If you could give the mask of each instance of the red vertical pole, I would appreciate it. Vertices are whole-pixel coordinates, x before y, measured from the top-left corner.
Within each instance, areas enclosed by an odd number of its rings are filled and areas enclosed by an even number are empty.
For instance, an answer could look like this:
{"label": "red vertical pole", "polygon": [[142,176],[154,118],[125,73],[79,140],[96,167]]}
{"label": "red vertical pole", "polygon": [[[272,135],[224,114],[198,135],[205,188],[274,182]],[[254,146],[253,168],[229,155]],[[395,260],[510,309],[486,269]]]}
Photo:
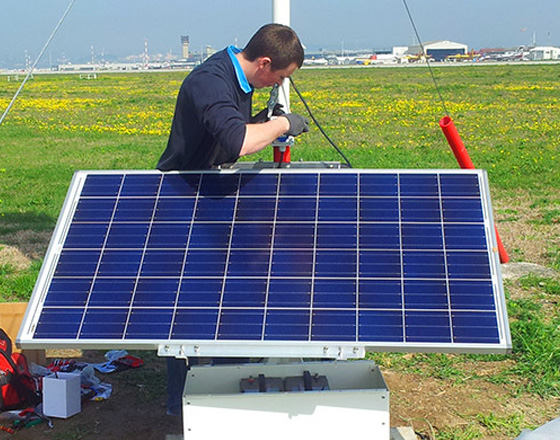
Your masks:
{"label": "red vertical pole", "polygon": [[[438,122],[459,164],[462,169],[475,169],[475,167],[457,130],[452,120],[449,116],[445,116]],[[496,225],[495,230],[498,248],[499,257],[501,263],[505,263],[509,262],[509,257],[500,237]]]}

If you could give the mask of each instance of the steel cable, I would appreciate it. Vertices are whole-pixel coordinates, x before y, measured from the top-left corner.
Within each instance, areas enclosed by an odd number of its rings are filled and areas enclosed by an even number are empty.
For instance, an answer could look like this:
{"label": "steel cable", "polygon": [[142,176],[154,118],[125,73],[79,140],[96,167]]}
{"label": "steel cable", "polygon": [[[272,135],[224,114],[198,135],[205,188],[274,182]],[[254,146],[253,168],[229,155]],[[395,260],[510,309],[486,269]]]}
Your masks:
{"label": "steel cable", "polygon": [[65,18],[69,12],[76,0],[72,0],[51,34],[32,66],[28,71],[26,76],[19,87],[11,101],[0,119],[0,127],[4,120],[11,109],[16,100],[41,58],[51,41],[62,24]]}

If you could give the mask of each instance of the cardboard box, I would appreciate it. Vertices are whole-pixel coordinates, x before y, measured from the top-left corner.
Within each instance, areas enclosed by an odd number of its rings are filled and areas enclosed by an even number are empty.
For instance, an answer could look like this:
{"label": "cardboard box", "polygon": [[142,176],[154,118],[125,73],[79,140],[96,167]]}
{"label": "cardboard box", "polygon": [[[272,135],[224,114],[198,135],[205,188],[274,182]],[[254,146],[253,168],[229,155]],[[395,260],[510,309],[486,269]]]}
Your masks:
{"label": "cardboard box", "polygon": [[46,355],[45,350],[21,350],[16,347],[15,341],[28,304],[27,302],[12,302],[8,303],[0,303],[0,328],[2,328],[11,339],[13,347],[13,352],[23,352],[29,363],[33,362],[37,364],[45,366],[46,364]]}
{"label": "cardboard box", "polygon": [[43,378],[43,412],[46,416],[62,418],[67,418],[80,412],[81,410],[81,385],[79,373],[64,373],[60,372],[55,375],[54,374]]}

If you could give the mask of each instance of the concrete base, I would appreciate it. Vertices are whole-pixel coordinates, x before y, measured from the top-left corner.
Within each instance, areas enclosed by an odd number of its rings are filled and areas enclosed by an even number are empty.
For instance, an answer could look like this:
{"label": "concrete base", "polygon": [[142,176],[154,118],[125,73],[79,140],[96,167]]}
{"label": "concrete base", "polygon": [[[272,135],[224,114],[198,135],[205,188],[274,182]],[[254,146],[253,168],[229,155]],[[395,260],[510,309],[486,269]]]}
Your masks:
{"label": "concrete base", "polygon": [[393,440],[417,440],[417,437],[414,431],[411,427],[397,427],[395,428],[391,428],[390,433],[390,439]]}

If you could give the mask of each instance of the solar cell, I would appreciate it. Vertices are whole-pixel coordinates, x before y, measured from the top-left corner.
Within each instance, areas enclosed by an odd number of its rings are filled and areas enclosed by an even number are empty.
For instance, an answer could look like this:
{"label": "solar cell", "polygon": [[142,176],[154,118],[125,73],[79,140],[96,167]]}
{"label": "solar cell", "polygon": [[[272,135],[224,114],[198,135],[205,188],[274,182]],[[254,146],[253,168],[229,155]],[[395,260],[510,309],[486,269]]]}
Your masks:
{"label": "solar cell", "polygon": [[289,356],[296,352],[309,356],[332,355],[331,348],[359,350],[503,352],[511,347],[491,214],[486,175],[483,171],[337,170],[238,170],[172,173],[148,172],[79,172],[75,175],[18,339],[23,347],[73,346],[112,347],[180,347],[186,354],[238,355]]}

